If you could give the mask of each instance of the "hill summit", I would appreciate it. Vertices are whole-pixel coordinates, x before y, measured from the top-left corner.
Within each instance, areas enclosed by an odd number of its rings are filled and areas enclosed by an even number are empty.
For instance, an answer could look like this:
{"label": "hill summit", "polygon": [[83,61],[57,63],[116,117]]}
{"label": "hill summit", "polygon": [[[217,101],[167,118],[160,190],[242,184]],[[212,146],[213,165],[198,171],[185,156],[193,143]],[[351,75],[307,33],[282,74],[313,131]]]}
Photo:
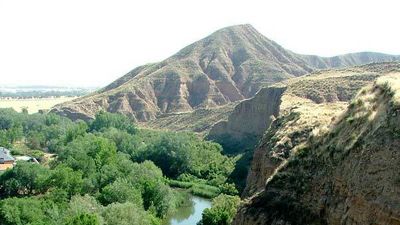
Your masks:
{"label": "hill summit", "polygon": [[246,24],[220,29],[209,36],[184,48],[174,55],[162,62],[144,65],[136,68],[127,74],[95,93],[57,106],[52,110],[57,113],[75,119],[91,119],[97,111],[101,110],[126,114],[138,121],[147,121],[152,120],[163,114],[188,112],[201,108],[212,108],[252,97],[263,87],[291,78],[303,75],[319,69],[335,68],[377,62],[384,62],[400,60],[400,56],[394,56],[377,53],[364,52],[331,57],[322,57],[297,54],[285,49],[275,42],[265,37],[250,25]]}

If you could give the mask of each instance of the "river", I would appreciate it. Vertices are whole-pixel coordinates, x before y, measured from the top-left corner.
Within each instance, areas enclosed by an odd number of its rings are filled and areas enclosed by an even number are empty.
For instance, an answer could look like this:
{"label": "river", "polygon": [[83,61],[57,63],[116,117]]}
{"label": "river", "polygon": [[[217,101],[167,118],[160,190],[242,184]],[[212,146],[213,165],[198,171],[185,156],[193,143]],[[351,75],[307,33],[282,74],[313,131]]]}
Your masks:
{"label": "river", "polygon": [[163,225],[195,225],[200,221],[202,216],[202,212],[207,208],[211,208],[211,200],[191,195],[190,196],[190,202],[184,206],[178,208],[176,212],[165,219]]}

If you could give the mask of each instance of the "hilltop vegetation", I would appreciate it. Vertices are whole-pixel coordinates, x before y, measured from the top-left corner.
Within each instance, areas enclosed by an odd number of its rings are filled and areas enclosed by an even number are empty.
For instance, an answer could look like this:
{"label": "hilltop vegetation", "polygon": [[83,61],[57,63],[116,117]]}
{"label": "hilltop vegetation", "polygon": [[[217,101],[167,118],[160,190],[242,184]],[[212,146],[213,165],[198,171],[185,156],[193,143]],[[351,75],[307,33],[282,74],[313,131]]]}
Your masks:
{"label": "hilltop vegetation", "polygon": [[185,193],[176,191],[169,187],[169,179],[178,179],[181,183],[195,183],[198,192],[207,191],[205,188],[213,187],[216,195],[222,192],[232,194],[237,193],[233,185],[229,185],[228,177],[234,168],[235,159],[221,155],[222,148],[218,144],[202,140],[189,133],[180,133],[139,129],[126,116],[102,112],[98,113],[95,120],[88,122],[79,121],[73,122],[69,119],[52,114],[39,114],[29,115],[8,109],[0,112],[0,124],[1,144],[11,149],[13,154],[26,154],[30,155],[34,152],[45,152],[58,154],[56,158],[43,164],[45,159],[39,159],[42,164],[18,162],[16,166],[0,175],[0,217],[4,224],[127,224],[159,224],[162,218],[175,210],[185,199]]}

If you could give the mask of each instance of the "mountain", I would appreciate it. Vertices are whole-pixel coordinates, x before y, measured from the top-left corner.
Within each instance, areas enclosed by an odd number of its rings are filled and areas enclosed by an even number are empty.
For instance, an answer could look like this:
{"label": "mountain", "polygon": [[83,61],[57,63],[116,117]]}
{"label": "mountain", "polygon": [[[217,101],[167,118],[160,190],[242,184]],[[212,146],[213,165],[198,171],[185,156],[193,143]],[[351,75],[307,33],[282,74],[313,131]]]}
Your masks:
{"label": "mountain", "polygon": [[[322,111],[315,106],[311,111],[293,111],[276,119],[266,133],[255,154],[252,171],[249,175],[248,185],[253,185],[258,182],[258,189],[248,195],[235,218],[234,225],[258,225],[335,224],[349,225],[378,224],[396,225],[400,223],[400,150],[400,66],[396,69],[388,70],[380,77],[366,87],[362,88],[343,112],[329,119],[320,119],[317,115],[324,117],[329,110]],[[303,124],[313,124],[313,120],[317,122],[316,126],[308,126]],[[310,113],[315,113],[314,117],[310,117]]]}
{"label": "mountain", "polygon": [[187,112],[202,108],[212,108],[243,100],[252,97],[263,87],[291,78],[303,75],[319,69],[336,68],[373,62],[398,61],[400,57],[376,53],[358,53],[326,58],[322,57],[297,54],[287,50],[262,35],[250,25],[238,25],[221,29],[207,37],[188,46],[169,58],[161,62],[138,67],[109,85],[93,94],[56,106],[52,111],[74,119],[82,119],[87,120],[93,117],[96,112],[100,110],[123,113],[138,121],[146,121],[153,120],[162,115]]}

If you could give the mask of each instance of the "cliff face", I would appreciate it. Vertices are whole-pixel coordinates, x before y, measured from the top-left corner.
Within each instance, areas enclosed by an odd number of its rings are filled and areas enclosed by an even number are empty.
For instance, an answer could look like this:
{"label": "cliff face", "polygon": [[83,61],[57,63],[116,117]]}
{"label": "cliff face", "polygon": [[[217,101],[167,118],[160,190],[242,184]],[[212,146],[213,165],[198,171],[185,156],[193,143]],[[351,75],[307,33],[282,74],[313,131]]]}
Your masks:
{"label": "cliff face", "polygon": [[[252,187],[247,188],[250,196],[239,210],[234,224],[248,225],[253,224],[392,224],[400,224],[400,178],[398,172],[400,168],[400,137],[399,133],[400,121],[400,72],[394,72],[379,78],[373,85],[360,91],[358,95],[349,105],[345,113],[334,118],[332,123],[328,127],[316,126],[308,133],[306,140],[294,148],[288,147],[283,147],[281,152],[272,138],[283,129],[295,121],[300,121],[299,113],[293,112],[274,121],[255,154],[258,155],[253,163],[253,176],[248,184],[253,187],[258,186],[258,190],[252,192]],[[261,177],[254,168],[267,174]],[[281,159],[274,160],[273,154]]]}
{"label": "cliff face", "polygon": [[261,88],[284,80],[309,73],[318,69],[333,68],[375,62],[399,60],[399,57],[375,53],[359,53],[327,58],[312,56],[299,55],[285,49],[273,41],[265,37],[249,25],[238,25],[219,30],[207,37],[186,47],[171,57],[159,63],[145,65],[138,67],[119,79],[95,93],[54,107],[53,112],[63,115],[69,116],[73,119],[88,119],[93,117],[98,110],[123,113],[138,121],[143,122],[156,119],[160,115],[192,111],[201,108],[210,108],[217,107],[253,97]]}
{"label": "cliff face", "polygon": [[272,121],[278,114],[280,109],[281,98],[287,87],[271,87],[262,89],[254,98],[243,101],[237,105],[229,117],[227,121],[221,121],[215,124],[209,133],[208,138],[216,141],[222,144],[225,148],[232,149],[237,149],[244,148],[255,145],[256,143],[261,137],[263,133],[270,125]]}

